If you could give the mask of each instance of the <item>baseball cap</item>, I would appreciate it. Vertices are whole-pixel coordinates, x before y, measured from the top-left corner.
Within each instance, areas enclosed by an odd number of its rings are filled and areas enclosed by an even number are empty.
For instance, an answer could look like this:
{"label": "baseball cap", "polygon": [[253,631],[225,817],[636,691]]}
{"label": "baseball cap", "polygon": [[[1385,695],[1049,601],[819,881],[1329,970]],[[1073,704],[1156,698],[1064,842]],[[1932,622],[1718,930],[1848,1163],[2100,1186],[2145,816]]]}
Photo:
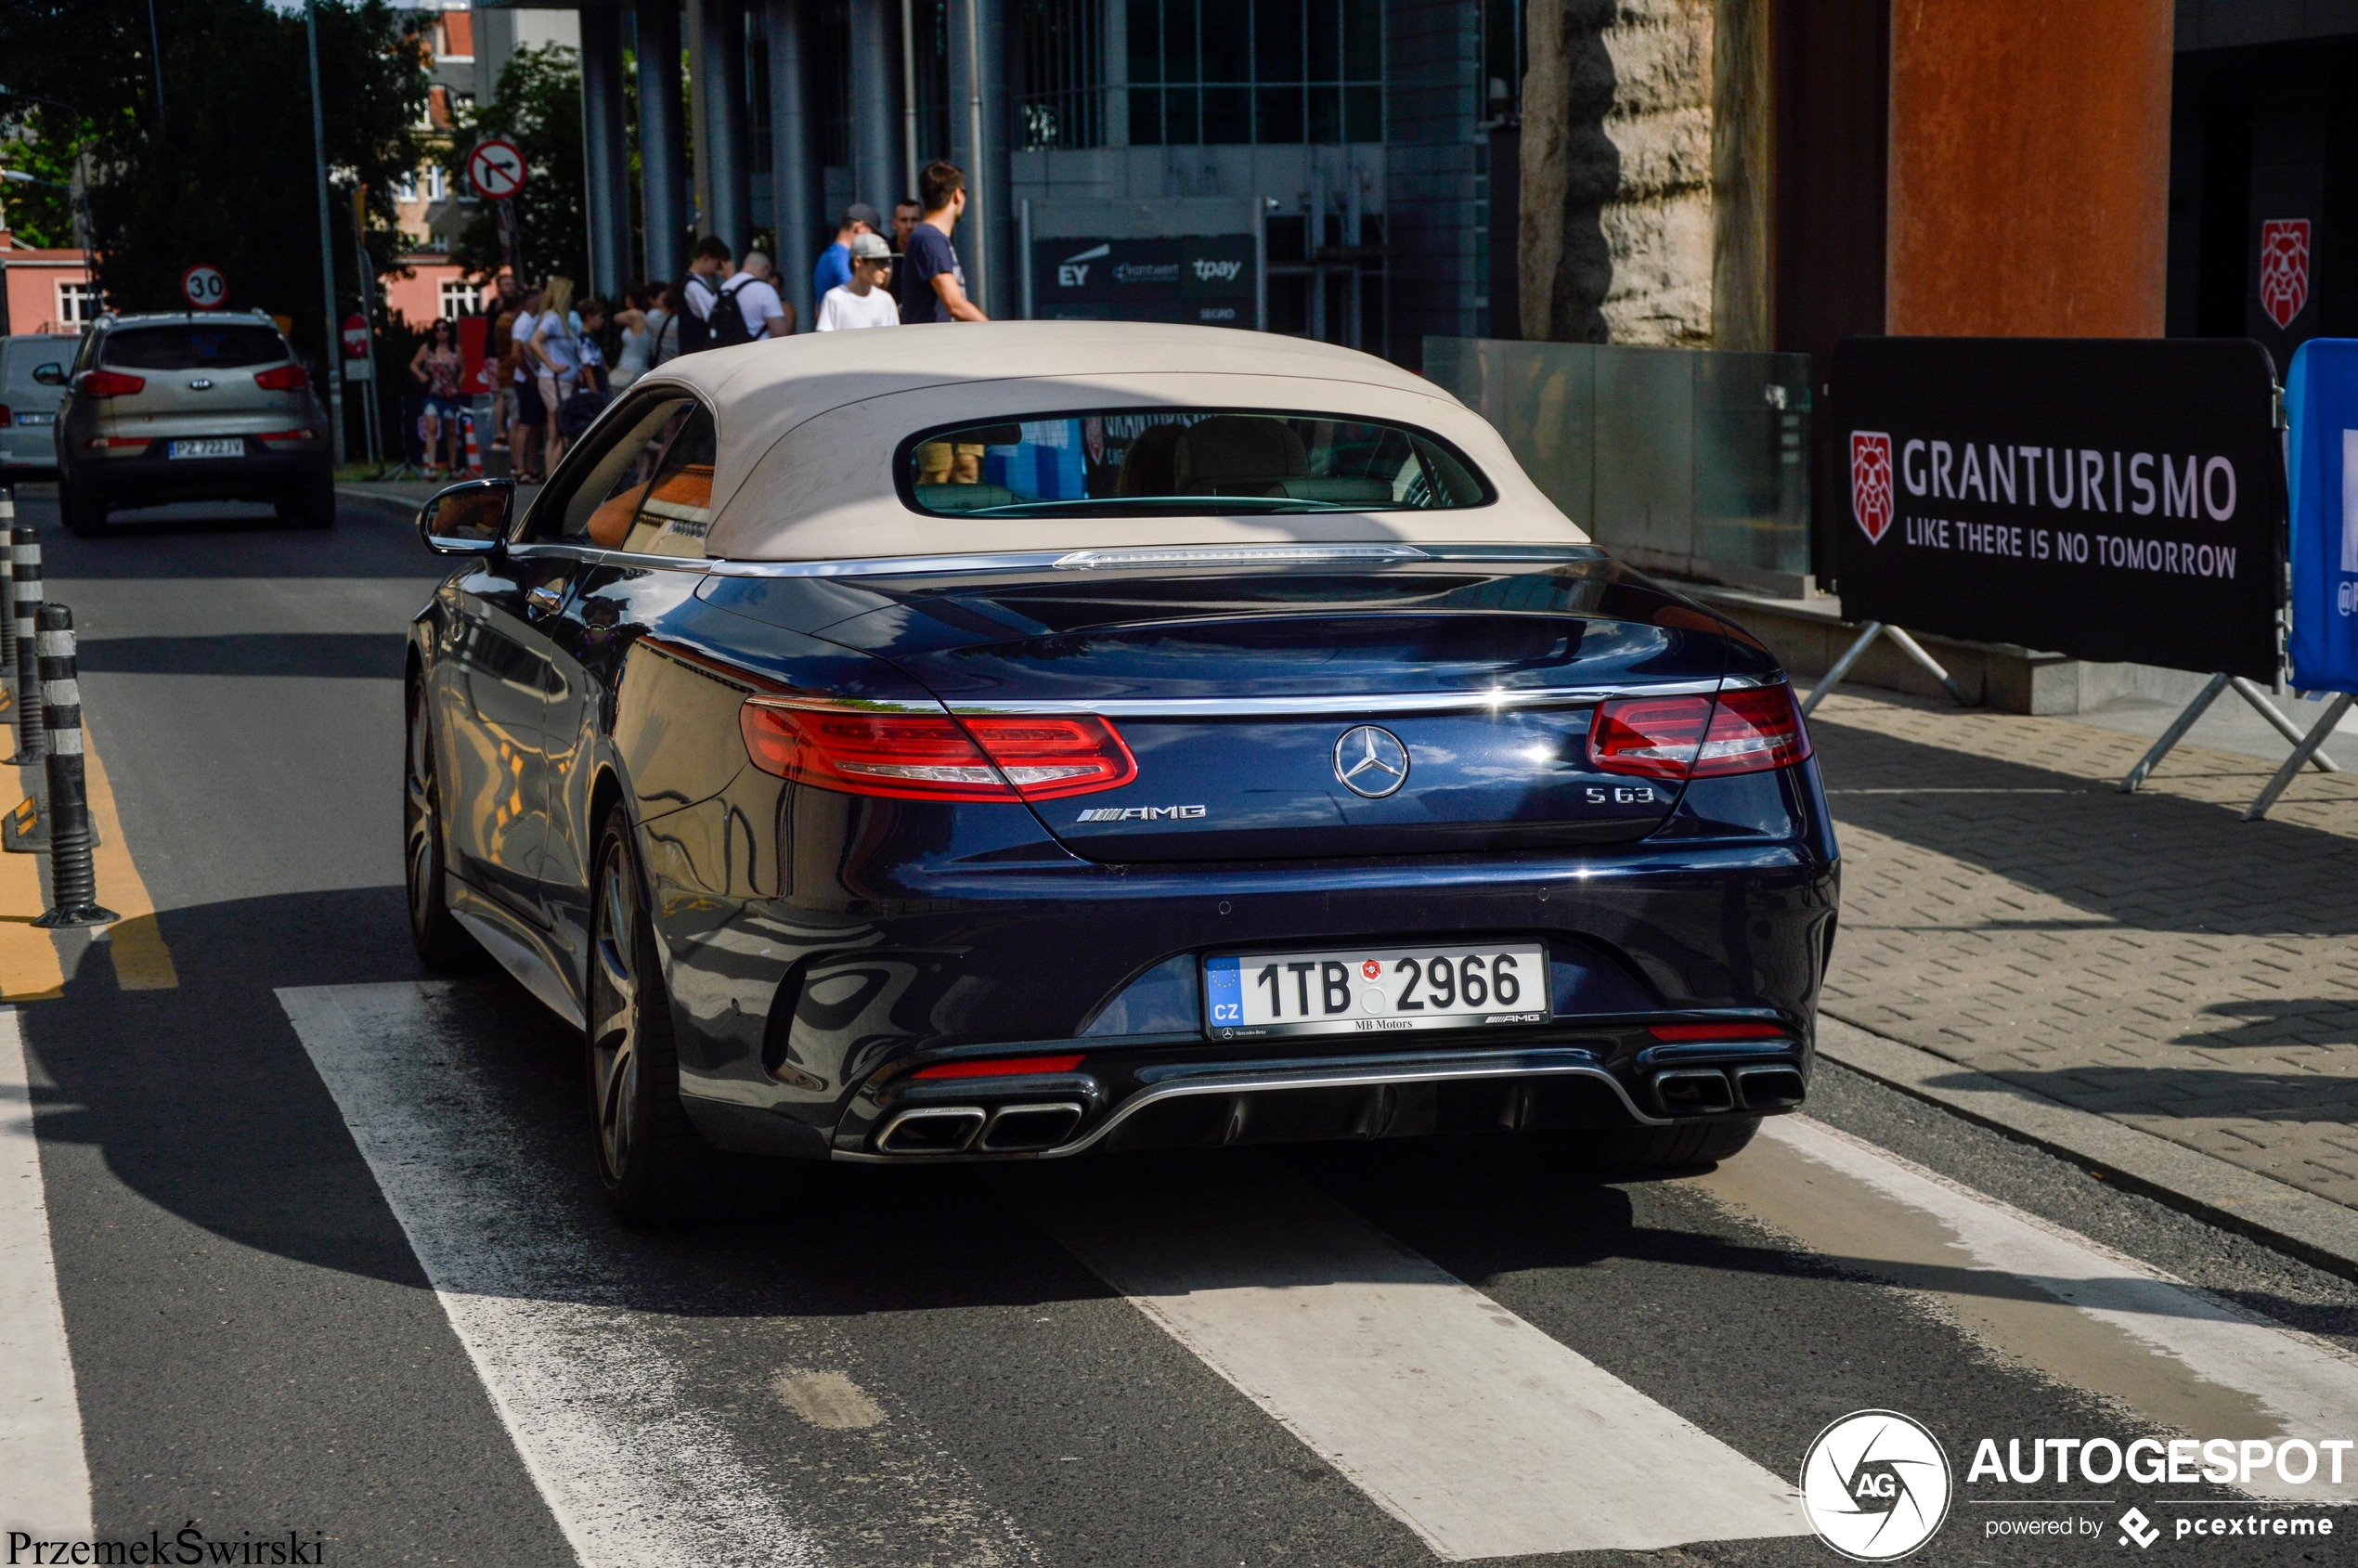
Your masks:
{"label": "baseball cap", "polygon": [[866,203],[854,202],[845,210],[844,222],[847,226],[853,223],[865,223],[871,229],[879,230],[884,227],[884,221],[875,208]]}
{"label": "baseball cap", "polygon": [[856,260],[885,260],[890,258],[891,253],[888,244],[879,234],[871,232],[855,236],[849,243],[850,256]]}

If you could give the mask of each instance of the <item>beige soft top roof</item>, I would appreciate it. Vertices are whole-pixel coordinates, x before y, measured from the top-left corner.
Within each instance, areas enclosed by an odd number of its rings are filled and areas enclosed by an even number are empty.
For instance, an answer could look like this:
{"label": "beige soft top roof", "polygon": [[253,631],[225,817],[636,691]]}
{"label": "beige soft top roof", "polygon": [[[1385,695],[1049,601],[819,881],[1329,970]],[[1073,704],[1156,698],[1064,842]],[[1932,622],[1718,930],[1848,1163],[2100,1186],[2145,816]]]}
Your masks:
{"label": "beige soft top roof", "polygon": [[[641,378],[633,391],[677,383],[703,395],[716,411],[719,434],[709,555],[742,560],[818,561],[965,552],[1256,542],[1587,543],[1587,537],[1530,483],[1491,425],[1432,383],[1369,355],[1297,339],[1242,330],[1136,323],[1017,322],[815,333],[683,356]],[[1341,415],[1420,426],[1457,447],[1488,477],[1500,499],[1490,507],[1421,512],[1321,512],[1267,516],[962,518],[918,513],[900,501],[892,474],[893,453],[909,435],[939,425],[1022,420],[1061,411],[1203,406]]]}

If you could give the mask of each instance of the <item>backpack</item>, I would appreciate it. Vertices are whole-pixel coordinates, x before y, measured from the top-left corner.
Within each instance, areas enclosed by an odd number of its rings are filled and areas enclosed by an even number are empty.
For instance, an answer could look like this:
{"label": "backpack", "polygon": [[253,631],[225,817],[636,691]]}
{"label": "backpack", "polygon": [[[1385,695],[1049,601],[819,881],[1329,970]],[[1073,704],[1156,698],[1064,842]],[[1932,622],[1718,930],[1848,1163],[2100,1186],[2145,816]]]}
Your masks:
{"label": "backpack", "polygon": [[[697,317],[689,303],[690,283],[704,281],[692,274],[683,276],[672,292],[677,306],[666,322],[666,330],[670,333],[675,346],[673,357],[697,352],[713,346],[711,329],[706,321]],[[676,324],[677,331],[670,330]]]}
{"label": "backpack", "polygon": [[718,348],[740,345],[753,341],[753,336],[745,320],[737,297],[743,287],[753,280],[749,276],[743,274],[717,291],[711,318],[706,322],[707,346]]}

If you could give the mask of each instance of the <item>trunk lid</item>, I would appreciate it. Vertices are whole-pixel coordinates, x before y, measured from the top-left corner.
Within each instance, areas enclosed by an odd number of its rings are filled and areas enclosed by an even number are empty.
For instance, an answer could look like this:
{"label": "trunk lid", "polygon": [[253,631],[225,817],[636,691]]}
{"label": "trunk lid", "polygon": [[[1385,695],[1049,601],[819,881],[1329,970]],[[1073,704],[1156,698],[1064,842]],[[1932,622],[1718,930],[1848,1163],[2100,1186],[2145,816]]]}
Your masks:
{"label": "trunk lid", "polygon": [[1625,577],[1600,556],[1542,565],[1434,561],[1347,571],[1046,572],[1023,578],[862,585],[895,602],[825,628],[823,636],[891,659],[957,712],[1095,714],[1111,721],[1137,760],[1136,779],[1119,788],[1036,804],[1043,824],[1076,854],[1109,862],[1354,857],[1501,849],[1632,839],[1654,830],[1675,807],[1678,785],[1592,768],[1586,745],[1596,705],[1609,694],[1714,691],[1728,666],[1729,628],[1706,612]]}

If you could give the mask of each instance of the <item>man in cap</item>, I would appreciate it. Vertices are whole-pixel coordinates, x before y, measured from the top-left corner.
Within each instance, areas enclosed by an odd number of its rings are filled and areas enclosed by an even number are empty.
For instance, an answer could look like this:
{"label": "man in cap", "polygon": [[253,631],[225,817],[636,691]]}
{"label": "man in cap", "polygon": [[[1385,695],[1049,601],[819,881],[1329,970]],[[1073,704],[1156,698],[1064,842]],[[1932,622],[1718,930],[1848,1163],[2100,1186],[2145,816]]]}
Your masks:
{"label": "man in cap", "polygon": [[891,263],[890,248],[879,234],[860,234],[850,240],[851,273],[849,280],[830,290],[821,302],[816,328],[820,331],[900,325],[899,305],[887,287]]}

